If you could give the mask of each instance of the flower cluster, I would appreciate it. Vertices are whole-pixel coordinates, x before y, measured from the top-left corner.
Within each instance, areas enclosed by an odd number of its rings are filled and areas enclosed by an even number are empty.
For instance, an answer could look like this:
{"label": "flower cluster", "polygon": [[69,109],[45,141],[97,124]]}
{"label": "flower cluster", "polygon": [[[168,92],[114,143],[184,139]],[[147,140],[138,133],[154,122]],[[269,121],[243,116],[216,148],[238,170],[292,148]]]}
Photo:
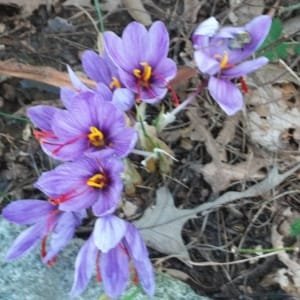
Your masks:
{"label": "flower cluster", "polygon": [[85,85],[68,66],[68,71],[73,88],[62,88],[60,94],[64,109],[42,105],[29,108],[27,113],[35,128],[34,135],[47,155],[62,162],[55,169],[43,173],[34,185],[47,196],[47,201],[30,199],[17,200],[3,209],[3,217],[14,223],[32,225],[21,234],[8,251],[7,260],[12,260],[27,254],[40,240],[42,261],[50,265],[54,263],[58,254],[74,236],[76,229],[88,215],[93,214],[95,219],[95,227],[91,235],[79,252],[75,265],[75,276],[71,294],[77,296],[84,291],[95,268],[98,278],[103,281],[106,294],[114,299],[124,292],[130,277],[129,262],[133,261],[135,268],[133,272],[138,278],[146,293],[150,296],[154,294],[154,276],[147,249],[136,228],[131,224],[114,215],[120,203],[123,189],[122,174],[124,170],[123,159],[131,153],[137,141],[137,134],[125,112],[131,108],[136,100],[155,103],[163,99],[168,89],[168,83],[176,74],[176,63],[168,58],[169,37],[163,22],[155,22],[148,31],[143,25],[133,22],[126,27],[121,38],[111,32],[105,32],[105,53],[99,55],[90,50],[84,52],[82,58],[83,68],[87,75],[96,82],[96,88],[92,89]]}
{"label": "flower cluster", "polygon": [[198,26],[193,35],[193,42],[195,50],[194,57],[197,65],[200,71],[209,77],[208,85],[208,89],[210,93],[224,111],[229,115],[232,115],[243,108],[243,97],[240,91],[232,80],[237,79],[241,84],[242,88],[246,93],[247,89],[243,76],[256,70],[265,65],[268,61],[267,57],[262,57],[249,61],[244,61],[259,48],[265,39],[270,29],[271,23],[271,17],[264,15],[255,18],[243,27],[233,27],[229,26],[220,28],[220,25],[214,17],[209,18]]}
{"label": "flower cluster", "polygon": [[[94,228],[90,236],[79,251],[75,264],[75,275],[71,295],[77,296],[83,293],[95,269],[99,280],[103,281],[105,293],[115,299],[125,291],[130,278],[130,261],[134,262],[133,277],[138,277],[142,287],[149,296],[154,295],[154,276],[147,249],[137,229],[130,223],[118,217],[116,212],[122,198],[123,186],[124,159],[132,152],[139,136],[133,127],[134,113],[129,116],[125,113],[131,109],[135,102],[157,103],[164,98],[169,88],[169,84],[176,74],[176,63],[167,57],[169,46],[169,35],[163,22],[157,21],[148,30],[141,24],[133,22],[126,27],[121,38],[112,32],[104,32],[104,53],[99,54],[89,49],[82,54],[82,64],[87,76],[95,82],[95,88],[87,87],[68,66],[68,71],[73,88],[61,88],[60,97],[64,108],[41,105],[29,108],[27,113],[35,128],[34,135],[45,153],[60,162],[56,168],[42,174],[34,186],[46,195],[47,200],[25,199],[13,202],[3,209],[3,217],[16,224],[31,226],[19,235],[9,250],[7,256],[7,260],[14,260],[26,254],[40,242],[42,260],[49,265],[55,263],[58,254],[74,236],[77,229],[85,218],[93,216]],[[219,23],[212,17],[200,24],[193,36],[195,62],[201,72],[208,76],[208,90],[224,111],[230,116],[243,107],[243,96],[235,83],[240,83],[245,91],[244,75],[257,69],[268,62],[264,57],[244,62],[262,43],[270,29],[271,19],[267,16],[261,16],[242,27],[229,27],[219,28]]]}

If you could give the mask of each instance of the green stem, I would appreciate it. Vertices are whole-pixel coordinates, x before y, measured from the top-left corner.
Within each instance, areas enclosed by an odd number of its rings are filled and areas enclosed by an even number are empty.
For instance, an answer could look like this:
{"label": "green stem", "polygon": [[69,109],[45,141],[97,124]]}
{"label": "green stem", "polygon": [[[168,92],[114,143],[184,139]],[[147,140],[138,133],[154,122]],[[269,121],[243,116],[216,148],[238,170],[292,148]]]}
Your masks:
{"label": "green stem", "polygon": [[298,248],[294,247],[285,247],[281,248],[272,248],[262,249],[256,248],[258,249],[237,249],[236,252],[246,254],[257,254],[258,252],[265,253],[269,253],[281,251],[294,251]]}
{"label": "green stem", "polygon": [[2,116],[9,119],[13,119],[25,122],[29,122],[29,120],[27,118],[19,117],[9,114],[2,112],[0,112],[0,116]]}
{"label": "green stem", "polygon": [[105,30],[104,24],[103,21],[103,17],[99,1],[98,0],[94,0],[94,3],[98,17],[99,21],[99,28],[100,32],[104,32]]}

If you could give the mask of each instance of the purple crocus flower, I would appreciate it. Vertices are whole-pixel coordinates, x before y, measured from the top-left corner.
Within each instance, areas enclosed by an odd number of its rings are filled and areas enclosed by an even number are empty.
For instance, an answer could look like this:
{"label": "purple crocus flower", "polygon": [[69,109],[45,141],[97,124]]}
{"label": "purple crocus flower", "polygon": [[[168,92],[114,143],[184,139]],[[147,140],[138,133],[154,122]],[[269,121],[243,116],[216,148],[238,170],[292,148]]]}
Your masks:
{"label": "purple crocus flower", "polygon": [[[127,126],[124,113],[118,109],[111,103],[103,100],[102,98],[95,95],[84,92],[74,96],[72,104],[68,104],[68,109],[64,110],[51,108],[44,106],[33,107],[28,110],[28,114],[33,122],[40,130],[37,135],[43,147],[47,154],[57,159],[68,161],[76,159],[87,153],[103,151],[105,149],[112,149],[118,156],[123,157],[127,156],[134,147],[137,140],[137,134],[135,130]],[[49,112],[49,117],[42,118]]]}
{"label": "purple crocus flower", "polygon": [[131,224],[113,215],[109,215],[98,219],[95,224],[94,230],[91,236],[82,247],[76,259],[75,266],[75,274],[74,281],[71,293],[74,296],[80,295],[86,288],[96,266],[98,279],[102,279],[104,286],[105,293],[110,297],[114,299],[120,296],[127,287],[130,275],[129,270],[129,263],[131,259],[134,262],[135,268],[140,282],[144,290],[149,296],[153,296],[155,287],[153,268],[150,261],[147,249],[137,229]]}
{"label": "purple crocus flower", "polygon": [[[135,100],[132,92],[125,88],[119,87],[120,82],[112,70],[109,74],[109,69],[113,70],[117,67],[113,67],[111,61],[107,62],[108,58],[103,61],[101,59],[95,52],[89,50],[84,52],[83,57],[84,69],[91,79],[95,80],[97,84],[94,89],[89,88],[83,83],[69,66],[67,66],[70,79],[74,89],[67,88],[65,87],[60,89],[60,98],[66,108],[70,108],[74,102],[81,101],[87,98],[96,98],[111,102],[119,109],[123,111],[126,111],[132,108]],[[109,79],[107,76],[113,76]],[[107,83],[111,80],[110,84]],[[110,63],[110,66],[106,66]]]}
{"label": "purple crocus flower", "polygon": [[98,215],[102,215],[112,213],[116,208],[120,201],[123,185],[120,175],[123,170],[123,162],[118,158],[113,156],[112,150],[103,152],[90,154],[89,157],[83,157],[73,162],[67,162],[58,166],[53,170],[43,173],[35,184],[35,186],[47,195],[53,203],[59,205],[59,209],[65,211],[78,211],[93,206],[93,211]]}
{"label": "purple crocus flower", "polygon": [[162,22],[158,21],[153,23],[148,31],[142,24],[135,22],[130,23],[124,30],[121,38],[111,31],[104,34],[106,51],[116,66],[118,67],[119,77],[122,83],[129,89],[138,95],[138,99],[150,103],[158,103],[166,94],[169,81],[175,77],[176,73],[176,65],[174,61],[167,57],[169,46],[169,36],[165,26]]}
{"label": "purple crocus flower", "polygon": [[[73,238],[76,228],[80,225],[81,221],[85,216],[85,212],[83,211],[75,213],[69,212],[63,212],[59,210],[58,206],[42,200],[37,200],[28,199],[24,200],[19,200],[11,203],[3,209],[2,214],[4,218],[11,222],[22,225],[33,225],[21,233],[14,242],[8,252],[6,258],[9,261],[14,260],[23,256],[32,250],[37,243],[41,240],[41,255],[44,262],[51,265],[54,262],[57,255],[68,243]],[[49,235],[50,235],[49,249],[46,251],[46,242]]]}
{"label": "purple crocus flower", "polygon": [[221,28],[217,20],[213,16],[200,24],[194,33],[193,37],[193,41],[195,49],[194,56],[197,65],[201,72],[209,76],[208,88],[210,93],[224,111],[229,115],[232,115],[243,108],[243,97],[241,92],[232,81],[234,79],[241,79],[242,88],[247,89],[242,77],[245,75],[252,72],[265,65],[268,61],[267,57],[262,57],[248,61],[244,61],[259,48],[265,39],[270,29],[271,23],[271,17],[265,15],[254,18],[254,19],[242,27],[232,27],[230,26]]}

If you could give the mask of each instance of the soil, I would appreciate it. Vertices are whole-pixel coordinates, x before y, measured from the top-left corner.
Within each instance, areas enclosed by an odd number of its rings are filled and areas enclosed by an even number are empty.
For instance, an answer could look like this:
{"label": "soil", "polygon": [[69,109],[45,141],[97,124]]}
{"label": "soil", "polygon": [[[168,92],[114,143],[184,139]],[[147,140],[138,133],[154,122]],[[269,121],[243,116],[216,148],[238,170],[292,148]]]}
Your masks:
{"label": "soil", "polygon": [[[81,72],[80,55],[83,50],[96,48],[97,35],[94,26],[84,12],[73,6],[64,6],[62,0],[51,7],[41,5],[28,16],[22,15],[22,9],[12,5],[0,4],[0,59],[15,61],[30,65],[49,66],[61,71],[66,71],[66,63]],[[268,199],[285,191],[297,189],[299,182],[299,176],[295,175],[267,195],[249,199],[242,199],[232,205],[219,208],[200,218],[188,221],[182,233],[185,242],[188,246],[192,262],[229,262],[245,258],[241,253],[230,251],[235,248],[253,249],[259,245],[263,248],[272,248],[271,234],[272,226],[278,225],[283,212],[288,208],[300,213],[299,198],[297,194],[283,196],[276,200],[276,205]],[[0,209],[12,200],[44,197],[32,186],[41,173],[54,167],[55,163],[44,154],[31,132],[32,128],[25,115],[26,108],[39,103],[60,106],[58,88],[28,80],[0,76]],[[144,210],[153,203],[155,191],[162,184],[167,185],[173,193],[176,206],[182,208],[192,208],[230,190],[240,191],[254,184],[255,180],[239,181],[216,193],[203,175],[190,166],[195,163],[205,165],[211,162],[212,158],[204,141],[191,140],[188,133],[183,132],[192,124],[186,113],[179,113],[175,123],[160,136],[173,151],[178,161],[173,164],[171,172],[167,178],[155,173],[151,175],[139,166],[144,182],[128,200],[138,208],[136,217],[142,215]],[[300,299],[293,291],[288,294],[277,282],[266,283],[266,278],[285,266],[275,255],[250,262],[229,265],[189,266],[176,258],[165,259],[156,267],[167,272],[173,269],[179,270],[187,275],[184,279],[199,295],[206,295],[214,299],[264,299],[269,300]],[[171,46],[170,55],[180,66],[192,58],[192,49],[188,38],[199,22],[213,14],[227,23],[230,10],[229,1],[198,1],[203,3],[194,20],[183,15],[184,1],[166,0],[157,0],[152,2],[156,6],[146,4],[146,8],[153,19],[161,19],[167,24],[171,37]],[[234,165],[247,159],[250,149],[255,150],[254,154],[255,158],[273,157],[275,162],[284,170],[292,165],[293,159],[286,160],[286,156],[270,153],[259,146],[252,143],[245,129],[245,124],[241,119],[236,124],[235,138],[226,148],[227,161]],[[217,137],[224,125],[226,117],[206,96],[197,98],[197,112],[213,137]],[[133,19],[125,10],[117,9],[113,12],[105,14],[104,22],[105,28],[119,33]],[[197,83],[199,79],[190,79],[175,88],[181,100]],[[281,16],[284,21],[299,15],[300,10],[294,10]],[[269,12],[276,1],[265,1],[263,12]],[[152,249],[151,256],[154,262],[165,255]],[[92,17],[97,20],[96,10],[92,7],[86,9]],[[149,108],[150,119],[157,112],[156,108]],[[296,57],[287,57],[286,63],[290,66]],[[264,175],[272,166],[268,165],[260,170]],[[295,240],[290,238],[284,246],[294,245]],[[84,230],[79,230],[78,236],[85,238]],[[171,107],[171,99],[167,99],[165,105]],[[138,165],[139,159],[133,156],[133,160]],[[297,72],[298,65],[293,64],[293,69]],[[292,1],[281,1],[283,5]],[[87,223],[85,228],[89,229],[91,224]]]}

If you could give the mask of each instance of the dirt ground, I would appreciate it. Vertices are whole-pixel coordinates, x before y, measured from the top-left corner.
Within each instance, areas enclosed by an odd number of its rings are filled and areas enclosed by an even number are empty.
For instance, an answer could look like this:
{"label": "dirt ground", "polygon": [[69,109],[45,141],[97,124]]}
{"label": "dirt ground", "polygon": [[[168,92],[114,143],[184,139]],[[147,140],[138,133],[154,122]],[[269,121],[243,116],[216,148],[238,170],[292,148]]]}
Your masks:
{"label": "dirt ground", "polygon": [[[186,222],[182,231],[182,237],[189,253],[191,264],[151,248],[151,257],[157,269],[170,274],[188,283],[197,293],[216,299],[300,299],[300,258],[297,250],[299,239],[290,235],[289,225],[300,216],[300,199],[299,195],[300,171],[296,172],[266,192],[244,197],[208,211],[200,216]],[[166,176],[157,173],[148,173],[139,164],[139,157],[131,156],[144,180],[126,200],[135,210],[130,218],[135,219],[142,215],[145,209],[154,203],[156,189],[163,185],[168,187],[172,194],[177,208],[191,209],[217,198],[230,191],[243,192],[265,179],[275,165],[282,174],[296,165],[300,158],[299,148],[300,138],[298,124],[284,128],[280,131],[281,145],[270,147],[260,139],[261,133],[249,126],[255,112],[265,122],[270,112],[257,108],[250,98],[247,112],[228,118],[211,100],[206,92],[192,104],[193,111],[180,112],[174,123],[161,133],[160,137],[172,151],[177,160],[171,167],[171,172]],[[16,1],[0,1],[0,61],[8,60],[34,66],[49,66],[65,72],[67,63],[80,73],[80,55],[84,49],[97,49],[97,31],[89,16],[96,22],[99,16],[90,1],[77,1],[85,8],[69,5],[72,1],[32,1],[32,8],[28,3],[19,7]],[[53,168],[54,164],[43,152],[32,134],[32,128],[25,116],[26,107],[40,103],[60,106],[58,88],[30,80],[0,75],[0,209],[12,200],[43,197],[32,185],[42,172]],[[232,1],[153,0],[143,1],[147,14],[153,20],[163,20],[169,29],[171,40],[170,56],[181,66],[193,66],[190,36],[198,23],[213,15],[224,23],[232,23],[235,16],[237,23],[243,24],[249,20],[240,13],[240,7],[248,7],[245,13],[253,16],[266,13],[279,17],[283,24],[292,27],[295,19],[300,23],[300,9],[296,7],[280,13],[279,7],[292,7],[298,1],[237,1],[240,5],[234,5]],[[298,57],[291,53],[284,60],[285,66],[283,74],[294,74],[294,80],[286,77],[282,80],[273,76],[279,74],[275,71],[267,87],[275,90],[294,112],[300,108],[299,84],[295,81],[300,67]],[[112,30],[118,33],[135,17],[128,13],[128,7],[116,1],[109,1],[110,5],[103,3],[103,22],[106,30]],[[186,76],[175,85],[176,92],[182,101],[200,81],[197,75],[192,78]],[[77,234],[84,239],[90,228],[88,222]],[[297,30],[284,38],[299,40],[300,34]],[[149,108],[149,120],[158,112],[158,107]],[[166,98],[165,103],[166,109],[172,106],[171,98]],[[277,255],[271,252],[284,247],[288,249]]]}

